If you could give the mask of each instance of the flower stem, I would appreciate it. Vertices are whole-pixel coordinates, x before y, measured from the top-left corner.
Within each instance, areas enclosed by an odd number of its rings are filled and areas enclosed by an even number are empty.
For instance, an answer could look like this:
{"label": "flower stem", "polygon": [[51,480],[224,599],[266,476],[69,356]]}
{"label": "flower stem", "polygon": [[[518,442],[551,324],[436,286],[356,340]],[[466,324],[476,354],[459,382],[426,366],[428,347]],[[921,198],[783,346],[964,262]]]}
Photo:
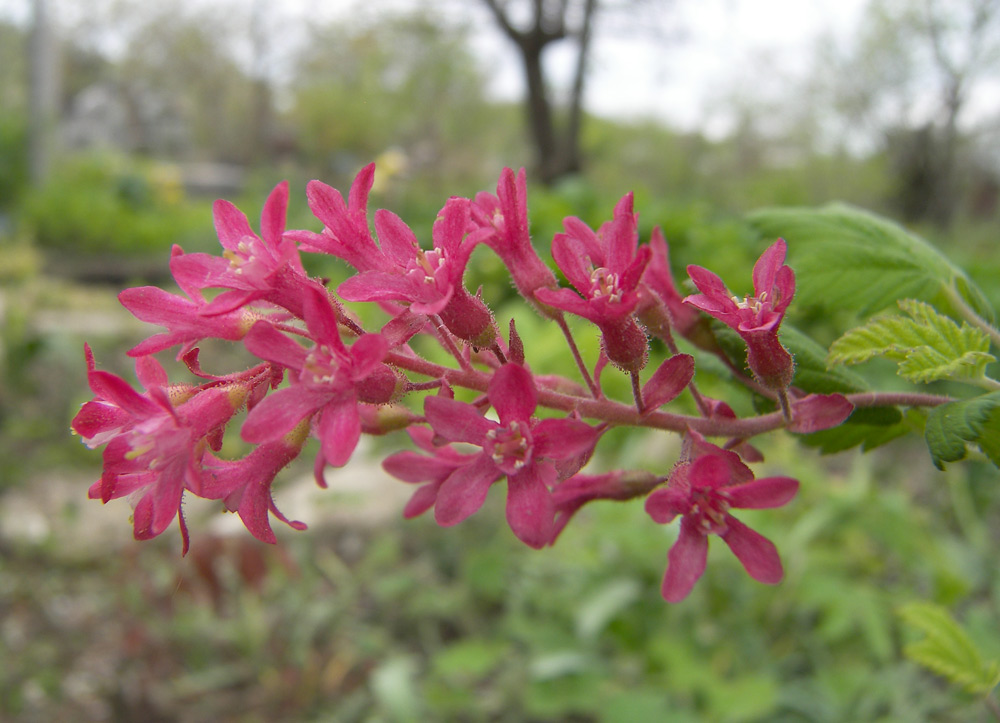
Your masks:
{"label": "flower stem", "polygon": [[[640,413],[633,404],[626,404],[604,398],[596,399],[538,388],[538,404],[547,408],[569,412],[575,411],[585,418],[597,419],[610,424],[661,429],[678,432],[693,430],[707,436],[739,437],[745,439],[786,426],[787,422],[779,411],[754,417],[734,419],[681,415],[658,410]],[[420,374],[446,380],[450,385],[486,392],[490,375],[471,368],[451,369],[420,358],[406,356],[392,351],[386,358],[387,363]],[[935,406],[952,401],[951,397],[919,393],[890,393],[866,392],[844,396],[857,407],[898,406]]]}
{"label": "flower stem", "polygon": [[570,330],[564,317],[561,313],[556,320],[566,339],[577,366],[581,373],[591,393],[594,398],[599,398],[601,393],[590,374],[584,362]]}

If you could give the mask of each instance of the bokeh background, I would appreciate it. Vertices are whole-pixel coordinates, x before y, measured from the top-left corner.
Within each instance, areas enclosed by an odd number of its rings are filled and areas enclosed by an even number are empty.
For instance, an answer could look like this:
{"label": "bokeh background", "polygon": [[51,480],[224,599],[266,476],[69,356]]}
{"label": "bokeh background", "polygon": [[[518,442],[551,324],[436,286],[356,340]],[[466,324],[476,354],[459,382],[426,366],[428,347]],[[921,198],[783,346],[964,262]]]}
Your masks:
{"label": "bokeh background", "polygon": [[[963,622],[986,654],[1000,659],[1000,487],[996,469],[975,458],[937,472],[919,438],[902,439],[878,450],[825,456],[789,438],[766,440],[760,473],[797,476],[803,490],[788,508],[744,517],[782,550],[787,580],[775,589],[752,582],[722,545],[714,545],[707,574],[683,605],[663,603],[658,587],[676,530],[652,524],[639,502],[584,509],[552,550],[522,548],[503,523],[502,499],[452,530],[399,515],[409,490],[384,476],[377,463],[400,439],[375,439],[320,492],[304,467],[289,468],[274,488],[279,507],[311,530],[278,529],[278,546],[260,545],[216,506],[188,504],[193,550],[183,559],[174,529],[149,544],[132,541],[126,502],[104,506],[85,498],[101,457],[69,434],[69,420],[88,397],[82,343],[91,343],[101,367],[132,377],[124,351],[150,333],[116,303],[121,288],[150,283],[171,286],[166,262],[173,242],[190,251],[215,251],[210,203],[225,196],[255,218],[274,183],[291,180],[290,227],[319,230],[305,203],[305,182],[314,177],[345,190],[361,165],[378,162],[372,205],[398,212],[424,240],[445,198],[493,188],[502,166],[528,167],[532,234],[542,250],[567,214],[601,224],[623,192],[634,190],[644,238],[656,224],[665,230],[675,266],[712,265],[734,289],[745,290],[750,265],[767,243],[743,219],[758,207],[849,202],[906,223],[963,265],[1000,309],[1000,89],[1000,3],[989,0],[887,0],[828,3],[662,0],[468,0],[299,3],[109,0],[0,0],[0,721],[989,721],[989,708],[905,659],[898,605],[918,599],[943,604]],[[594,465],[668,471],[678,452],[672,436],[621,431]],[[518,302],[495,257],[476,253],[471,274],[502,319]],[[528,315],[529,360],[537,371],[562,371],[563,342]],[[797,309],[795,322],[829,341],[842,321]],[[338,279],[345,269],[313,258],[311,271]],[[891,369],[874,367],[873,379],[893,385]]]}

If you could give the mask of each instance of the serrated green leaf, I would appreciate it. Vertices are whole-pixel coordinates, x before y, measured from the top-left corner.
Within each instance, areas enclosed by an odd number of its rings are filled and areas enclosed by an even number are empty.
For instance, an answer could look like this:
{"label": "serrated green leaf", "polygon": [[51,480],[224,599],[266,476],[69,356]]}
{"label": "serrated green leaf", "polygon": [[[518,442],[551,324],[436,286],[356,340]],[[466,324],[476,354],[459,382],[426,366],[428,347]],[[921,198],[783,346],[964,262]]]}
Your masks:
{"label": "serrated green leaf", "polygon": [[987,693],[1000,683],[1000,665],[995,661],[984,661],[978,650],[964,630],[945,609],[938,605],[917,602],[904,605],[898,612],[906,623],[925,633],[926,638],[905,646],[904,653],[907,657],[952,681],[972,693]]}
{"label": "serrated green leaf", "polygon": [[966,443],[975,443],[984,451],[994,464],[1000,467],[1000,418],[1000,392],[993,392],[970,399],[947,403],[936,407],[930,411],[925,428],[925,438],[935,466],[944,470],[944,463],[961,460],[967,455]]}
{"label": "serrated green leaf", "polygon": [[945,379],[976,379],[984,374],[986,365],[995,358],[988,352],[990,341],[986,333],[963,322],[961,326],[926,303],[911,299],[899,300],[899,305],[907,315],[885,314],[875,317],[862,326],[848,331],[832,344],[827,359],[829,364],[858,364],[880,355],[900,362],[899,374],[909,381],[923,383]]}
{"label": "serrated green leaf", "polygon": [[[994,315],[985,297],[962,270],[953,264],[930,244],[895,223],[850,206],[836,204],[817,209],[764,209],[750,215],[749,222],[767,236],[781,236],[790,242],[798,282],[797,298],[801,303],[818,305],[828,309],[850,309],[864,315],[883,309],[900,298],[916,298],[931,302],[944,295],[945,290],[951,288],[982,317],[992,320]],[[795,253],[797,247],[807,247],[807,253]]]}

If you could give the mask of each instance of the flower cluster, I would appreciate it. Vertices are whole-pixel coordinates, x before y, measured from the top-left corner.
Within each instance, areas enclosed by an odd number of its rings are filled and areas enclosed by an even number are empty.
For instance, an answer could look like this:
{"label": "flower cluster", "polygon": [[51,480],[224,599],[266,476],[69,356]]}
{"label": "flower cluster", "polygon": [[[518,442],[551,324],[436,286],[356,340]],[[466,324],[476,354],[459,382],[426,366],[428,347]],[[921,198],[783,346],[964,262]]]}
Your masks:
{"label": "flower cluster", "polygon": [[[403,515],[410,518],[431,511],[442,527],[458,524],[479,510],[495,484],[505,483],[507,522],[516,537],[534,549],[552,545],[579,509],[591,501],[645,498],[647,513],[659,524],[681,517],[679,538],[671,551],[662,595],[669,601],[684,599],[705,568],[708,534],[720,535],[754,579],[777,583],[783,571],[774,546],[730,515],[729,509],[776,507],[791,500],[799,484],[786,476],[755,479],[747,463],[761,459],[748,438],[776,428],[805,433],[838,425],[853,407],[842,395],[807,395],[794,387],[794,360],[778,338],[780,324],[795,291],[781,239],[768,249],[753,268],[754,295],[739,300],[708,270],[693,265],[687,270],[699,294],[684,297],[670,272],[667,242],[658,229],[642,244],[632,194],[626,194],[596,231],[575,216],[551,242],[552,257],[573,288],[562,288],[529,237],[526,173],[504,169],[494,193],[447,200],[425,245],[398,215],[379,209],[369,227],[368,201],[376,169],[371,164],[358,173],[347,196],[316,180],[307,185],[307,198],[322,230],[286,230],[288,183],[277,185],[264,205],[258,234],[235,205],[218,200],[213,211],[222,254],[171,252],[170,270],[183,296],[152,287],[126,289],[119,299],[137,318],[165,328],[131,349],[142,391],[98,367],[88,347],[86,356],[92,400],[84,404],[71,425],[89,447],[104,446],[104,472],[89,493],[104,502],[129,497],[136,539],[155,538],[177,519],[187,551],[184,495],[220,501],[261,541],[275,543],[270,515],[300,530],[275,507],[271,488],[279,473],[315,439],[315,480],[325,487],[325,469],[347,465],[362,435],[407,431],[418,450],[397,451],[382,462],[386,472],[416,487]],[[471,255],[479,245],[491,249],[504,263],[520,296],[565,335],[572,360],[565,375],[536,374],[512,319],[505,334],[481,293],[468,290],[464,279]],[[674,336],[692,341],[694,352],[721,355],[708,315],[735,329],[746,340],[749,377],[734,365],[733,377],[779,405],[780,411],[739,419],[728,404],[701,395],[695,383],[695,356],[680,352]],[[599,470],[602,434],[620,424],[682,435],[682,454],[672,471]],[[207,338],[239,343],[255,360],[247,370],[217,374],[203,370],[199,347]],[[342,259],[356,272],[335,289],[307,272],[302,254],[322,254]],[[585,360],[575,342],[565,312],[588,321],[602,340],[598,359]],[[600,375],[609,364],[630,377],[632,400],[606,396]],[[366,328],[341,302],[375,302],[386,317],[377,328]],[[153,355],[171,348],[192,377],[174,384]],[[224,434],[236,426],[246,453],[234,459],[222,454]],[[420,336],[439,346],[453,363],[444,365],[418,353]],[[651,338],[670,353],[652,365]],[[706,441],[706,436],[726,439],[721,447]]]}

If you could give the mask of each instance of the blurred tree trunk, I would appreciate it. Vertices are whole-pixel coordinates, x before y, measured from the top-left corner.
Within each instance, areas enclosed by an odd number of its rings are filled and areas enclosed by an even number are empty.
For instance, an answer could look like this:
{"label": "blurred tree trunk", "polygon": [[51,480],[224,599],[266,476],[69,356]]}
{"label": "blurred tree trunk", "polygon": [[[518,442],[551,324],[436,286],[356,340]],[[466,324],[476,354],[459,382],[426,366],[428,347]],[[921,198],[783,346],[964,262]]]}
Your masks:
{"label": "blurred tree trunk", "polygon": [[[504,33],[514,44],[521,56],[527,89],[526,108],[528,124],[535,153],[537,171],[542,182],[548,185],[569,174],[579,171],[582,165],[580,146],[580,130],[582,122],[582,103],[594,20],[599,0],[582,0],[577,9],[569,0],[531,0],[531,19],[520,28],[511,20],[510,0],[483,0]],[[542,62],[543,52],[550,44],[569,38],[576,40],[577,52],[573,81],[564,124],[558,124]]]}
{"label": "blurred tree trunk", "polygon": [[56,73],[56,52],[46,6],[46,0],[32,0],[32,25],[29,44],[29,169],[32,182],[38,186],[45,181],[51,164],[56,130],[57,112],[58,81]]}

